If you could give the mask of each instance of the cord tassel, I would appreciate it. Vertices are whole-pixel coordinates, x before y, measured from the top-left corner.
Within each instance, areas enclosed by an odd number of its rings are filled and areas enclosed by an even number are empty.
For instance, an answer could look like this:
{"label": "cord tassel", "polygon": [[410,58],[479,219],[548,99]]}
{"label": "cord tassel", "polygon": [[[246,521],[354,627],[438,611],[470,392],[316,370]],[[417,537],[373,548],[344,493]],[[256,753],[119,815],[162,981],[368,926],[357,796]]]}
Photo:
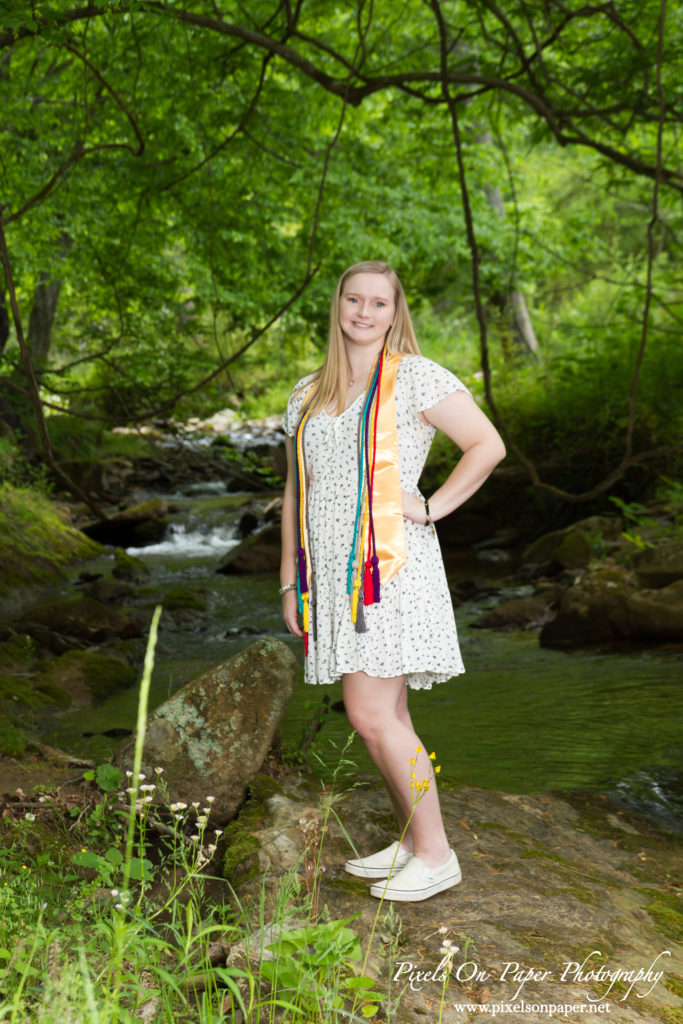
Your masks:
{"label": "cord tassel", "polygon": [[355,629],[356,633],[363,633],[367,632],[367,627],[364,614],[364,603],[359,600],[357,607],[357,611],[355,625]]}
{"label": "cord tassel", "polygon": [[377,555],[373,555],[371,560],[372,564],[372,576],[373,598],[373,603],[379,603],[381,595],[380,580],[379,559]]}
{"label": "cord tassel", "polygon": [[375,601],[373,586],[372,567],[372,563],[369,559],[365,564],[364,573],[364,604],[368,606],[376,602]]}
{"label": "cord tassel", "polygon": [[357,620],[359,602],[360,586],[360,577],[358,577],[354,583],[354,586],[351,601],[351,612],[352,622],[355,624]]}

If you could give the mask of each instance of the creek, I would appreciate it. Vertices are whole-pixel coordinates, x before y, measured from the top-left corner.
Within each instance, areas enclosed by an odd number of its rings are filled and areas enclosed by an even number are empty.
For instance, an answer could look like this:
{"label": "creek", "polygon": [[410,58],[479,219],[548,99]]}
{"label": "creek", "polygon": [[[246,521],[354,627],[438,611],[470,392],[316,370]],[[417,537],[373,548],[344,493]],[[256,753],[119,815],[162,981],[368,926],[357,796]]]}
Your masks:
{"label": "creek", "polygon": [[[682,736],[683,692],[679,684],[683,659],[680,649],[634,650],[621,653],[588,650],[567,653],[540,648],[536,632],[485,632],[468,625],[501,597],[526,594],[525,587],[499,589],[498,596],[464,603],[455,611],[467,674],[431,690],[411,693],[411,708],[417,731],[442,766],[441,784],[475,786],[512,793],[533,793],[557,790],[599,791],[671,827],[683,828],[683,741]],[[188,680],[229,657],[261,635],[272,635],[291,645],[302,665],[302,645],[283,631],[276,573],[235,576],[216,574],[215,567],[222,554],[236,543],[239,518],[253,495],[225,494],[223,486],[206,485],[205,495],[166,495],[176,510],[166,539],[160,544],[131,551],[150,568],[149,582],[138,586],[134,604],[150,612],[162,593],[182,586],[202,606],[163,612],[150,702],[155,707]],[[137,693],[135,688],[115,694],[94,708],[62,712],[52,723],[46,741],[74,753],[100,761],[109,757],[121,734],[135,725]],[[299,750],[307,725],[328,690],[333,707],[341,700],[341,687],[307,687],[301,682],[283,723],[283,739],[290,750]],[[314,743],[313,752],[333,771],[350,731],[344,713],[332,707]],[[477,561],[468,553],[450,576],[452,585],[462,578],[501,575],[506,569]],[[373,769],[357,737],[345,754],[362,773]],[[77,569],[105,573],[112,567],[109,555]]]}

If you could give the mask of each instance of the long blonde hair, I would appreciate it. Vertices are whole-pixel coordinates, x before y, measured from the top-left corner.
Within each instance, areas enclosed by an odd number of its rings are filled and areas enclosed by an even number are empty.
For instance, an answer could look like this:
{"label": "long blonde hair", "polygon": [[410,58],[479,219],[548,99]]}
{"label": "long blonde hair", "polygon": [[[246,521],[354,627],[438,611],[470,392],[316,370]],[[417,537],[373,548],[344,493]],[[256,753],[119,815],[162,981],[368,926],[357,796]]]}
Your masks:
{"label": "long blonde hair", "polygon": [[307,411],[313,415],[330,405],[335,397],[337,401],[337,415],[343,413],[348,383],[348,365],[341,327],[339,323],[340,301],[347,281],[354,275],[364,273],[386,275],[394,290],[395,317],[386,337],[385,346],[388,353],[420,354],[403,288],[395,271],[382,261],[363,261],[348,268],[339,279],[331,300],[329,338],[325,362],[313,377],[313,384],[302,404],[301,414]]}

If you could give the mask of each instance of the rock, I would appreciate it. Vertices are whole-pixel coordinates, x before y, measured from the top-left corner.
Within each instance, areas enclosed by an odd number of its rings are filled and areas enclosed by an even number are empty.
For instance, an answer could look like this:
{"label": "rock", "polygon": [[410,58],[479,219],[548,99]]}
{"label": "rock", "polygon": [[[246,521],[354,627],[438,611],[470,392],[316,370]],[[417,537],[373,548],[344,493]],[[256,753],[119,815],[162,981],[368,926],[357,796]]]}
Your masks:
{"label": "rock", "polygon": [[643,582],[650,587],[663,587],[683,578],[683,540],[679,539],[665,544],[643,550],[636,553],[631,557],[631,564]]}
{"label": "rock", "polygon": [[84,592],[86,596],[106,604],[119,602],[124,600],[131,596],[135,593],[135,588],[131,583],[115,580],[104,579],[100,578],[90,584]]}
{"label": "rock", "polygon": [[591,644],[624,640],[631,635],[631,624],[627,600],[634,583],[625,571],[616,567],[609,569],[602,568],[580,580],[562,594],[556,617],[542,627],[540,642],[542,646],[564,648]]}
{"label": "rock", "polygon": [[[222,665],[210,670],[183,687],[149,716],[143,754],[143,771],[152,778],[156,766],[164,767],[164,778],[171,800],[188,803],[198,799],[204,806],[207,796],[213,795],[212,821],[222,824],[233,817],[244,800],[249,781],[256,775],[266,755],[285,709],[294,692],[298,671],[296,659],[288,647],[278,640],[267,638],[253,644]],[[122,745],[116,755],[116,763],[123,768],[132,768],[135,738]]]}
{"label": "rock", "polygon": [[136,669],[118,659],[95,653],[77,650],[71,650],[53,661],[38,663],[41,674],[67,696],[73,705],[87,707],[117,691],[128,688],[136,683],[138,676]]}
{"label": "rock", "polygon": [[236,574],[277,571],[280,565],[281,553],[281,532],[280,525],[274,523],[253,534],[225,554],[215,571],[224,574]]}
{"label": "rock", "polygon": [[564,568],[574,568],[586,566],[590,560],[594,539],[598,536],[603,540],[617,540],[622,529],[622,522],[618,517],[598,516],[591,516],[560,530],[544,534],[527,547],[522,556],[523,563],[537,563],[556,562]]}
{"label": "rock", "polygon": [[88,524],[82,528],[82,532],[92,539],[104,544],[123,547],[138,547],[159,542],[163,539],[168,523],[167,517],[168,505],[163,499],[154,499],[147,502],[119,511],[107,519]]}
{"label": "rock", "polygon": [[632,634],[636,637],[640,637],[665,640],[683,640],[683,578],[665,587],[658,589],[648,589],[632,592],[627,599],[627,606],[631,624]]}
{"label": "rock", "polygon": [[141,632],[138,626],[126,615],[90,597],[82,596],[35,606],[25,613],[19,623],[19,628],[33,636],[35,625],[44,630],[46,628],[55,633],[74,637],[91,642],[98,642],[114,635],[125,639],[140,636]]}
{"label": "rock", "polygon": [[542,625],[553,615],[551,608],[561,592],[553,587],[540,594],[517,598],[504,602],[480,616],[470,624],[477,628],[502,629],[512,627],[531,628]]}
{"label": "rock", "polygon": [[[658,958],[656,970],[665,972],[658,984],[638,983],[627,998],[625,987],[611,996],[621,1024],[659,1024],[681,1006],[681,997],[664,983],[680,947],[680,927],[675,899],[663,891],[662,879],[675,878],[680,859],[680,839],[596,795],[556,794],[507,794],[466,787],[441,791],[444,828],[460,860],[464,879],[458,886],[421,903],[396,903],[380,909],[367,892],[367,881],[345,874],[342,863],[352,854],[349,835],[361,856],[376,851],[395,839],[390,802],[384,790],[371,784],[342,793],[320,793],[319,784],[298,774],[279,779],[281,795],[263,800],[267,813],[244,828],[256,841],[256,850],[243,839],[244,857],[263,874],[237,885],[241,906],[266,907],[266,919],[254,913],[249,949],[259,951],[258,936],[298,927],[290,906],[275,911],[284,873],[298,868],[301,889],[305,884],[302,862],[305,823],[316,820],[327,828],[307,881],[319,886],[324,921],[348,920],[367,956],[363,974],[377,978],[377,988],[386,992],[400,964],[408,965],[391,999],[397,999],[391,1019],[403,1024],[415,1020],[436,1021],[443,1006],[442,1024],[463,1022],[462,1004],[491,1004],[490,1008],[525,1000],[522,1014],[501,1011],[500,1021],[548,1024],[547,1004],[585,1004],[605,992],[607,984],[591,989],[576,970],[563,973],[569,964],[599,951],[586,965],[604,965],[606,969],[645,970]],[[445,981],[433,974],[441,960],[442,927],[455,948],[452,976]],[[250,963],[232,958],[237,942],[229,953],[229,963],[247,970]],[[409,970],[424,972],[411,987]],[[529,979],[517,997],[521,975]],[[470,1013],[468,1020],[478,1020],[483,1014]],[[567,1019],[580,1019],[569,1011]]]}
{"label": "rock", "polygon": [[114,551],[115,564],[111,574],[118,580],[134,582],[138,582],[149,576],[149,570],[147,566],[141,559],[129,554],[121,547],[116,547]]}

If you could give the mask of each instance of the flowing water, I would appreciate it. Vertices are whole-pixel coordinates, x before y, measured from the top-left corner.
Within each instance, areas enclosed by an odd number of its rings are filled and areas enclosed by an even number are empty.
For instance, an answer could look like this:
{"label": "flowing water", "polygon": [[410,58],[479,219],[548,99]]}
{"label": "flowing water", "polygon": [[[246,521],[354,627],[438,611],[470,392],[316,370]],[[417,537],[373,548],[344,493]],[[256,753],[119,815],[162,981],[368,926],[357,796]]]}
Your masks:
{"label": "flowing water", "polygon": [[[436,750],[442,780],[521,794],[572,788],[604,792],[669,825],[683,829],[683,689],[683,655],[679,649],[610,653],[590,651],[567,653],[540,648],[537,633],[480,631],[468,625],[498,598],[463,604],[456,612],[467,674],[428,691],[410,693],[414,723],[428,750]],[[154,707],[184,683],[234,654],[261,635],[276,636],[291,645],[301,665],[303,661],[302,645],[285,633],[281,619],[277,575],[227,576],[214,573],[219,558],[235,543],[241,504],[250,496],[214,495],[203,497],[168,496],[181,508],[165,542],[133,552],[150,567],[150,583],[138,589],[137,603],[153,607],[160,593],[181,585],[205,602],[205,609],[163,613],[151,698]],[[96,708],[63,713],[47,740],[80,755],[101,759],[108,756],[118,740],[110,735],[133,727],[136,711],[136,688],[116,694]],[[326,692],[333,704],[314,743],[314,751],[329,765],[334,765],[350,731],[342,710],[333,708],[341,701],[341,685],[322,688],[303,685],[303,676],[283,723],[284,741],[298,750],[307,725]],[[364,772],[372,768],[357,737],[347,755]],[[473,563],[465,574],[480,577],[493,570]],[[519,587],[509,595],[526,592]]]}

